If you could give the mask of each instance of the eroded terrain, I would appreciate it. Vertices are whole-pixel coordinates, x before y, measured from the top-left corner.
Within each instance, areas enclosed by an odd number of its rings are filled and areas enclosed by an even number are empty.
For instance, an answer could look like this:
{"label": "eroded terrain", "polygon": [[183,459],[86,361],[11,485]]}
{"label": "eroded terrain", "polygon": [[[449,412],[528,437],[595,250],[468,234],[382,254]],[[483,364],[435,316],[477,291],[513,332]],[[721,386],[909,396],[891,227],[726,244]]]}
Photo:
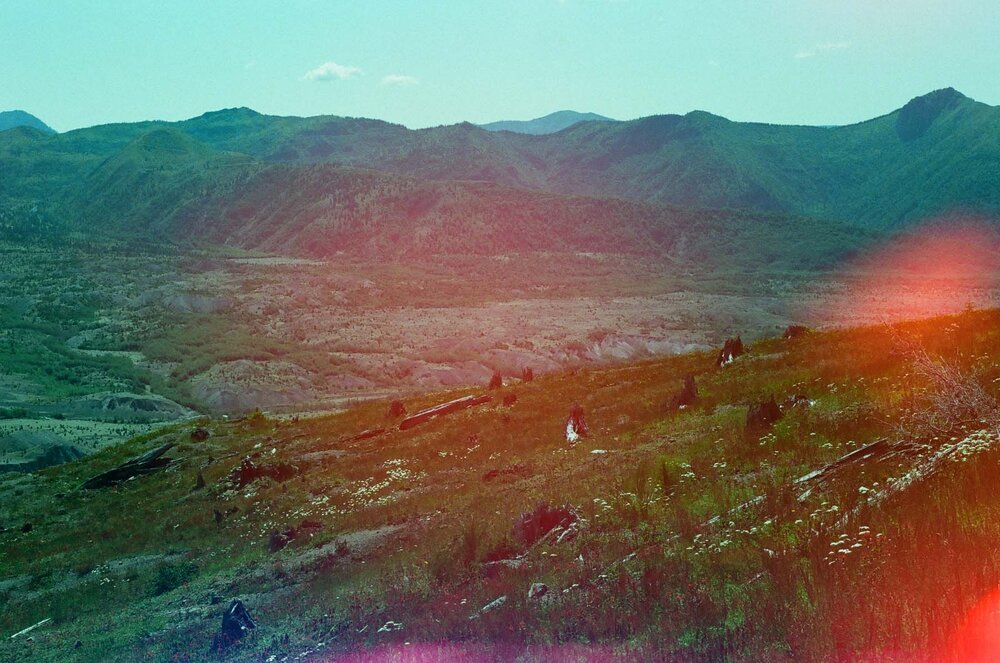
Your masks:
{"label": "eroded terrain", "polygon": [[[148,426],[204,414],[236,414],[259,408],[274,412],[332,411],[362,401],[486,383],[493,371],[515,376],[528,366],[537,372],[708,349],[739,333],[747,340],[778,334],[790,323],[825,328],[920,317],[995,304],[1000,298],[994,283],[945,273],[928,276],[917,269],[881,273],[871,267],[837,274],[697,274],[670,264],[605,254],[527,254],[486,258],[443,257],[433,262],[378,264],[346,258],[323,261],[219,251],[183,254],[119,248],[112,253],[100,246],[48,247],[4,247],[3,278],[0,282],[0,348],[5,352],[0,374],[0,415],[12,420],[34,419],[52,444],[87,438],[67,431],[68,422],[99,422]],[[139,430],[122,428],[122,435],[101,431],[103,445]],[[4,433],[8,455],[26,445]],[[77,447],[88,454],[101,445],[86,441]]]}

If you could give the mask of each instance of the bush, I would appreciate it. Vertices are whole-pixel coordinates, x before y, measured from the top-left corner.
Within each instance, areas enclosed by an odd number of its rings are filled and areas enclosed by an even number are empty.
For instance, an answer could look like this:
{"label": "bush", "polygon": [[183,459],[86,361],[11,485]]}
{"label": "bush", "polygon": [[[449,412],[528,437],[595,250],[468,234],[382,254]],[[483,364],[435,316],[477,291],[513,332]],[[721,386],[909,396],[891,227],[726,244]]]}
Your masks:
{"label": "bush", "polygon": [[185,584],[198,575],[198,567],[193,563],[189,561],[182,561],[184,562],[164,563],[158,567],[152,586],[152,594],[156,596],[172,591]]}

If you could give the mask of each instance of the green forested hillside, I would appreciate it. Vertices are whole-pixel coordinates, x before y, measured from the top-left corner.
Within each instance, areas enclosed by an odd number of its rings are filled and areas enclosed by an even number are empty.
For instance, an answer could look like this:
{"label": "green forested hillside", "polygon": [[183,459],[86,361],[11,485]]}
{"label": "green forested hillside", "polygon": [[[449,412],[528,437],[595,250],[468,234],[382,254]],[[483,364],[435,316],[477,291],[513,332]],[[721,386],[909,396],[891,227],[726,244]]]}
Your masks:
{"label": "green forested hillside", "polygon": [[[379,121],[333,117],[270,117],[245,108],[219,111],[178,123],[151,122],[101,126],[50,136],[24,126],[0,133],[0,226],[13,235],[56,225],[88,231],[184,233],[252,246],[314,254],[341,250],[401,254],[413,251],[582,250],[661,251],[681,236],[716,238],[712,233],[766,233],[776,214],[838,221],[877,231],[896,229],[937,216],[966,212],[989,216],[1000,213],[1000,111],[946,89],[915,99],[894,113],[856,125],[828,128],[737,123],[703,112],[619,122],[585,122],[555,134],[537,136],[486,131],[467,123],[416,131]],[[792,233],[825,234],[841,250],[852,246],[837,239],[848,232],[811,221],[790,223]],[[736,221],[702,232],[687,219],[724,218]],[[743,213],[682,213],[676,208],[748,210]]]}

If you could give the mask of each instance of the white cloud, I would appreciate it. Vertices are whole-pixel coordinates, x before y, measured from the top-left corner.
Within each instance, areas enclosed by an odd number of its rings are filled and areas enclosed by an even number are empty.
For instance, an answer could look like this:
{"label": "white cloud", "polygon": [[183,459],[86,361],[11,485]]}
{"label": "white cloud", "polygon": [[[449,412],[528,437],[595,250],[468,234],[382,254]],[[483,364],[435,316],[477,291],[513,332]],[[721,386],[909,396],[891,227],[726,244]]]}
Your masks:
{"label": "white cloud", "polygon": [[841,41],[837,42],[828,42],[816,44],[813,48],[799,51],[792,56],[797,59],[811,58],[824,51],[848,49],[851,45],[851,42],[845,41]]}
{"label": "white cloud", "polygon": [[419,82],[418,79],[412,76],[397,74],[390,74],[383,77],[381,80],[381,85],[404,86],[410,86],[415,85]]}
{"label": "white cloud", "polygon": [[355,77],[363,73],[361,69],[353,66],[341,65],[333,61],[329,61],[309,71],[303,76],[303,80],[323,82],[338,80],[343,80]]}

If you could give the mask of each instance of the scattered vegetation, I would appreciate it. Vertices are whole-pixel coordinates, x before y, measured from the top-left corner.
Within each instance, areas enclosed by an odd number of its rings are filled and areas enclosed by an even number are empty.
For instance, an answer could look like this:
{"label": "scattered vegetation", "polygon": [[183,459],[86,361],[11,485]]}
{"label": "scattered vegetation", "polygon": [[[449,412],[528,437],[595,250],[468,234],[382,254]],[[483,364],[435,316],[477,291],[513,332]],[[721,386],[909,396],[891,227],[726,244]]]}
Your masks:
{"label": "scattered vegetation", "polygon": [[[401,657],[409,645],[428,652],[497,656],[511,645],[540,659],[599,652],[673,660],[813,660],[942,657],[967,612],[1000,583],[1000,503],[993,488],[1000,461],[994,418],[1000,312],[972,312],[893,328],[866,328],[755,342],[747,355],[718,370],[708,352],[624,366],[545,375],[517,385],[517,403],[468,410],[413,428],[355,440],[356,433],[384,425],[387,402],[362,405],[335,416],[295,420],[260,416],[209,424],[211,436],[192,441],[188,424],[25,479],[0,478],[0,523],[33,523],[30,532],[8,525],[3,533],[5,590],[0,629],[12,633],[48,617],[55,620],[27,640],[2,641],[5,653],[58,661],[78,638],[80,659],[205,657],[229,599],[243,599],[259,627],[237,650],[242,659],[311,651],[317,659],[361,651]],[[83,493],[76,489],[84,479],[172,439],[178,464],[115,489]],[[784,413],[765,433],[744,434],[747,408],[772,393]],[[584,407],[592,434],[569,447],[561,431],[571,403]],[[698,380],[699,404],[679,413],[663,405],[688,373]],[[237,486],[230,478],[248,455],[256,466],[293,468]],[[916,428],[914,414],[950,400],[962,417],[931,418],[934,428]],[[461,393],[408,398],[407,411],[416,411]],[[882,451],[836,461],[883,439]],[[270,553],[269,537],[284,531],[288,544]],[[208,485],[193,492],[198,472]]]}

